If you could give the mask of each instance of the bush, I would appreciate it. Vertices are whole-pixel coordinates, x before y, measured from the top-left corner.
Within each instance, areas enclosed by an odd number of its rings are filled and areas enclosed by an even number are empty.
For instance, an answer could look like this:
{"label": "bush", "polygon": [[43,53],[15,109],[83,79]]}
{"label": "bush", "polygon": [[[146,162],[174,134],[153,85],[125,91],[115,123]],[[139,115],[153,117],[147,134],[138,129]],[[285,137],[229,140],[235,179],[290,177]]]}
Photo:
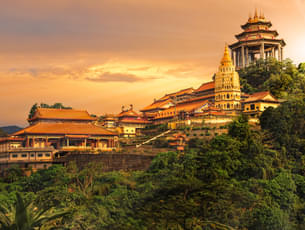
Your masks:
{"label": "bush", "polygon": [[155,140],[153,144],[155,146],[153,147],[160,148],[167,148],[168,146],[168,141],[164,139],[159,139]]}

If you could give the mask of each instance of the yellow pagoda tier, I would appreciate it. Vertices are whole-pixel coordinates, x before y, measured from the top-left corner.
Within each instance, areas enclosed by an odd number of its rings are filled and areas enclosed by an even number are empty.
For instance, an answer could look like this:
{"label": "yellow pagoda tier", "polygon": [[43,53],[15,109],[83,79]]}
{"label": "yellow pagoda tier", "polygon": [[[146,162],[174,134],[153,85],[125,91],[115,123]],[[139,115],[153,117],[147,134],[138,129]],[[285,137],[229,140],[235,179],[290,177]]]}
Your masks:
{"label": "yellow pagoda tier", "polygon": [[240,102],[241,96],[239,76],[235,69],[231,58],[229,52],[228,46],[226,44],[225,48],[224,55],[221,61],[218,72],[216,73],[215,80],[215,107],[220,109],[224,111],[229,114],[236,114],[236,112],[241,110],[241,106]]}
{"label": "yellow pagoda tier", "polygon": [[237,69],[245,67],[256,60],[261,58],[266,59],[270,57],[276,58],[280,61],[284,60],[283,59],[283,48],[286,44],[283,39],[278,39],[278,31],[270,29],[273,24],[265,18],[264,14],[258,15],[257,10],[255,10],[254,18],[250,16],[247,22],[240,27],[244,30],[240,34],[234,35],[238,41],[234,43],[229,46],[232,52],[232,58],[235,65]]}

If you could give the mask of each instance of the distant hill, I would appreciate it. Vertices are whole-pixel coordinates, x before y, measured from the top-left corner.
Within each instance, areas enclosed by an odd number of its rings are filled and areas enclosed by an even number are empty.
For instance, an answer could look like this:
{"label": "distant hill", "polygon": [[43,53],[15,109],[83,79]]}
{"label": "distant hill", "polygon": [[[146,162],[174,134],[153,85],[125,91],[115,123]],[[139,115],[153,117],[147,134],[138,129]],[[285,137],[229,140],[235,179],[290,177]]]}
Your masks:
{"label": "distant hill", "polygon": [[21,127],[15,126],[3,126],[5,127],[0,127],[1,130],[7,134],[11,134],[16,132],[22,129]]}
{"label": "distant hill", "polygon": [[6,134],[3,130],[2,131],[0,127],[0,137],[6,136]]}

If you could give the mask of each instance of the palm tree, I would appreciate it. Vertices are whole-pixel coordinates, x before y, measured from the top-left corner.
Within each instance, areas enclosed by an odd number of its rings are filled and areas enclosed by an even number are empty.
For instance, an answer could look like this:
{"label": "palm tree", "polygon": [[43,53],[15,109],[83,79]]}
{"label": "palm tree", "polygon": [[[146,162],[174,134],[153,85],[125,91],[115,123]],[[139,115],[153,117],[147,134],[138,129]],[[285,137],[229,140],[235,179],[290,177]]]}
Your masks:
{"label": "palm tree", "polygon": [[33,202],[29,202],[25,203],[20,194],[16,192],[16,201],[14,206],[10,205],[0,205],[0,230],[34,230],[39,229],[45,224],[51,221],[64,216],[68,214],[68,211],[64,211],[58,212],[51,208],[39,210],[38,208],[34,206]]}

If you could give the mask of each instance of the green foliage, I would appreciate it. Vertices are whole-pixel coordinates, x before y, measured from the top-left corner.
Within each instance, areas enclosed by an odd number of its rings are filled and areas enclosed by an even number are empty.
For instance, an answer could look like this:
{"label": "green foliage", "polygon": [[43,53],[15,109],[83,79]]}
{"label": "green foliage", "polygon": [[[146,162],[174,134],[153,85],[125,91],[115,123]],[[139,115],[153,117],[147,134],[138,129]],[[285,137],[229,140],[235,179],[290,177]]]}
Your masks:
{"label": "green foliage", "polygon": [[275,140],[274,146],[278,149],[283,148],[287,151],[290,156],[300,159],[305,151],[305,98],[295,100],[287,101],[283,103],[277,109],[269,108],[261,115],[260,119],[260,123],[262,128],[269,131]]}
{"label": "green foliage", "polygon": [[305,87],[304,67],[304,63],[301,63],[298,68],[293,64],[291,60],[287,59],[282,62],[278,61],[274,58],[270,58],[265,60],[261,59],[258,60],[254,63],[249,66],[239,70],[240,80],[242,86],[243,86],[242,90],[247,93],[252,93],[260,91],[268,90],[275,96],[279,98],[285,98],[288,96],[304,94]]}
{"label": "green foliage", "polygon": [[[24,177],[19,169],[15,167],[7,170],[6,176],[0,182],[0,211],[13,218],[16,193],[23,193],[24,206],[29,203],[38,210],[51,210],[48,216],[67,208],[70,212],[60,218],[44,223],[43,228],[52,229],[60,226],[64,229],[120,229],[124,230],[161,229],[184,229],[189,230],[212,229],[287,230],[295,229],[300,230],[305,228],[305,132],[305,100],[300,97],[290,99],[275,109],[269,108],[260,116],[261,130],[252,128],[248,123],[247,117],[241,116],[227,126],[228,134],[218,135],[209,141],[190,137],[185,153],[170,152],[159,154],[154,158],[148,170],[139,172],[103,172],[103,166],[97,163],[92,163],[81,169],[77,168],[76,163],[72,163],[65,168],[61,166],[55,166],[34,173],[29,177]],[[35,213],[36,209],[25,208],[27,213]],[[26,216],[20,212],[21,219]],[[159,146],[165,144],[160,141]],[[303,71],[301,66],[298,71]],[[11,218],[11,223],[16,220]]]}
{"label": "green foliage", "polygon": [[160,138],[156,139],[153,143],[154,147],[159,148],[167,148],[168,146],[168,141],[166,139],[162,138]]}
{"label": "green foliage", "polygon": [[36,229],[41,227],[45,224],[59,218],[63,217],[69,213],[66,211],[55,211],[51,209],[46,209],[40,210],[34,206],[32,202],[25,202],[21,195],[18,193],[16,193],[16,200],[14,205],[5,204],[1,204],[0,209],[0,229],[7,230],[31,230]]}

